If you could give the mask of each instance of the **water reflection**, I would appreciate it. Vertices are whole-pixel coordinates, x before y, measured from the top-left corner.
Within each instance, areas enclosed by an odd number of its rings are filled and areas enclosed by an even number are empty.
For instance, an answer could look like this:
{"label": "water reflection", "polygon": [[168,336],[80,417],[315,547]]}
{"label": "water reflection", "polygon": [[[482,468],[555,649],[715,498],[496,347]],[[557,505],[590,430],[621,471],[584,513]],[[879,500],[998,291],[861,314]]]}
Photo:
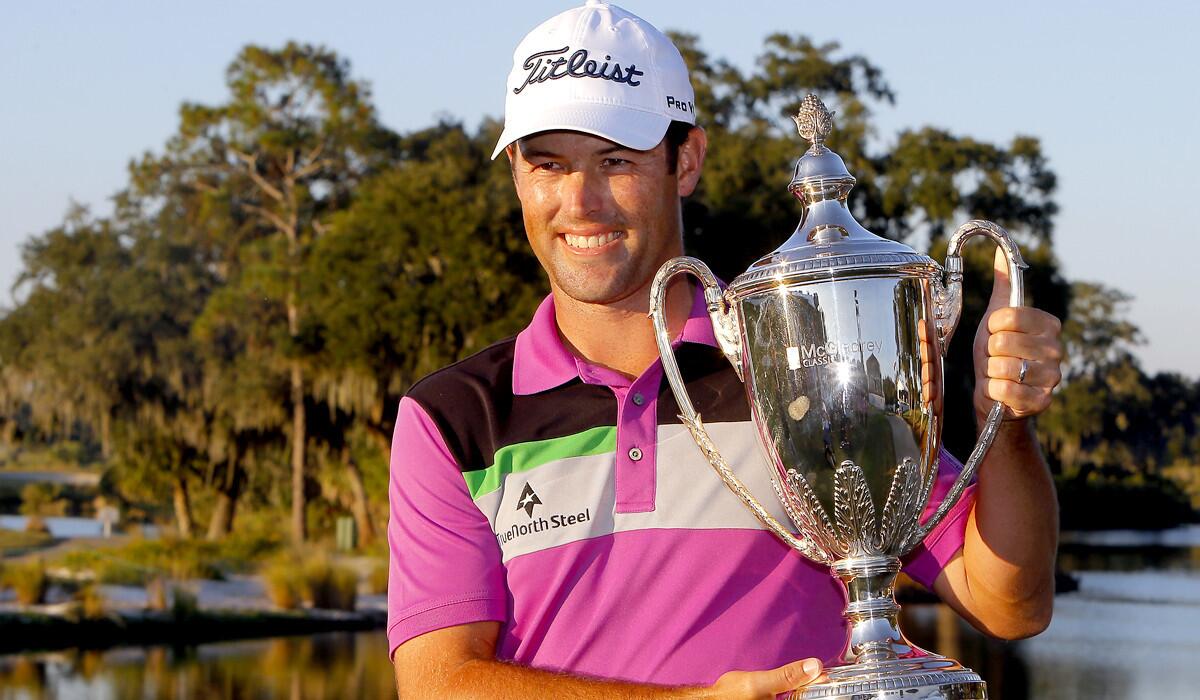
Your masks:
{"label": "water reflection", "polygon": [[981,673],[989,685],[990,698],[1006,700],[1028,698],[1074,700],[1122,700],[1195,698],[1200,683],[1200,550],[1200,527],[1175,530],[1167,537],[1139,533],[1139,537],[1096,536],[1062,547],[1059,565],[1079,579],[1079,591],[1057,596],[1054,620],[1048,630],[1032,639],[1009,643],[988,639],[966,626],[943,606],[906,606],[902,623],[906,633],[918,644],[952,656]]}
{"label": "water reflection", "polygon": [[[1079,591],[1057,597],[1054,621],[1046,632],[1033,639],[1010,643],[991,640],[973,630],[942,605],[907,605],[903,611],[902,627],[915,643],[958,659],[981,673],[989,685],[991,700],[1051,699],[1056,700],[1164,700],[1197,697],[1200,678],[1200,528],[1192,528],[1182,541],[1173,536],[1142,542],[1118,538],[1064,546],[1061,564],[1079,578]],[[371,632],[221,643],[183,649],[156,647],[0,656],[0,700],[156,698],[395,698],[384,633]]]}
{"label": "water reflection", "polygon": [[38,700],[54,698],[123,699],[227,698],[285,698],[290,699],[395,698],[391,666],[387,658],[385,635],[381,632],[362,633],[333,633],[310,636],[220,643],[177,649],[166,647],[123,648],[106,651],[81,651],[0,657],[0,699]]}

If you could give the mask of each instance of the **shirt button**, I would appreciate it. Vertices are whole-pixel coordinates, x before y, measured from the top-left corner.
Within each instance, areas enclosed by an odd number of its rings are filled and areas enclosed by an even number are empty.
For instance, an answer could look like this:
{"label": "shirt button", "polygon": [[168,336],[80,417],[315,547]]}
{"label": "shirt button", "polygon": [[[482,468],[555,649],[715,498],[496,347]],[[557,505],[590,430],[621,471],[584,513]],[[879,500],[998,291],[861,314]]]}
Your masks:
{"label": "shirt button", "polygon": [[632,398],[633,403],[638,406],[642,406],[646,401],[641,393],[635,393]]}
{"label": "shirt button", "polygon": [[633,447],[628,451],[628,455],[631,460],[635,462],[640,461],[643,455],[642,451],[638,447]]}

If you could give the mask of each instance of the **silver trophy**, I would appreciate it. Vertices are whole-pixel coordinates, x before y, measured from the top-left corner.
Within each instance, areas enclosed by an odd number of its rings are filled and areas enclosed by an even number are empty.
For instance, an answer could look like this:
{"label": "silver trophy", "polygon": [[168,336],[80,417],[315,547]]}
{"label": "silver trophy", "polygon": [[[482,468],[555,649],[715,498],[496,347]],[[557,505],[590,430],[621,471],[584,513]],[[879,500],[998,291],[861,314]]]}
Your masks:
{"label": "silver trophy", "polygon": [[[650,307],[664,369],[690,433],[723,481],[771,531],[802,555],[829,568],[847,587],[849,638],[840,664],[827,669],[829,681],[803,689],[801,698],[941,698],[986,699],[986,687],[979,675],[954,661],[911,645],[898,628],[894,586],[901,558],[919,544],[954,506],[993,440],[1003,412],[996,401],[965,467],[932,516],[922,519],[936,479],[941,437],[942,357],[961,315],[962,247],[971,236],[986,235],[1003,248],[1012,282],[1011,306],[1022,305],[1022,258],[1010,235],[989,221],[969,221],[951,236],[945,267],[906,246],[871,234],[854,219],[845,202],[855,182],[838,155],[823,145],[832,128],[832,115],[816,96],[808,95],[794,120],[810,147],[798,161],[788,190],[804,202],[804,215],[794,234],[780,247],[754,263],[723,290],[707,265],[692,257],[677,257],[662,265],[652,285]],[[668,281],[683,271],[700,278],[718,343],[745,385],[777,497],[798,533],[780,524],[746,488],[717,451],[689,397],[672,350],[663,309]]]}

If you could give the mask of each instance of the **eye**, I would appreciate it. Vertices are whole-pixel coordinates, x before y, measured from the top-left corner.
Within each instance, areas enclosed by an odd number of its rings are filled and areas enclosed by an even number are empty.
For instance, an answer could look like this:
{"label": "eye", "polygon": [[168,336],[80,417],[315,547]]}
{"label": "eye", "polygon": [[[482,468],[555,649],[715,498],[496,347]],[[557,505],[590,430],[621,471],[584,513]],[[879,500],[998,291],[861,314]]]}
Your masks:
{"label": "eye", "polygon": [[620,167],[630,165],[631,161],[619,157],[611,156],[605,158],[602,162],[602,166],[607,167]]}
{"label": "eye", "polygon": [[532,163],[533,169],[537,171],[556,172],[563,170],[562,164],[554,161],[545,161],[543,162],[536,162]]}

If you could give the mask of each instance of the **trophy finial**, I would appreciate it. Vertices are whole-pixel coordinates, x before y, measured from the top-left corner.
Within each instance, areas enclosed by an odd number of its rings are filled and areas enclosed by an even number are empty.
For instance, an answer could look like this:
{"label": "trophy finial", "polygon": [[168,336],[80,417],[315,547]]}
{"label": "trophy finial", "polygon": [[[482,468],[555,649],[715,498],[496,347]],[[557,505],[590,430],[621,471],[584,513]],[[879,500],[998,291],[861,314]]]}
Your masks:
{"label": "trophy finial", "polygon": [[816,147],[822,147],[832,130],[834,113],[829,111],[821,100],[815,95],[810,93],[803,99],[797,115],[792,117],[796,124],[800,135]]}

